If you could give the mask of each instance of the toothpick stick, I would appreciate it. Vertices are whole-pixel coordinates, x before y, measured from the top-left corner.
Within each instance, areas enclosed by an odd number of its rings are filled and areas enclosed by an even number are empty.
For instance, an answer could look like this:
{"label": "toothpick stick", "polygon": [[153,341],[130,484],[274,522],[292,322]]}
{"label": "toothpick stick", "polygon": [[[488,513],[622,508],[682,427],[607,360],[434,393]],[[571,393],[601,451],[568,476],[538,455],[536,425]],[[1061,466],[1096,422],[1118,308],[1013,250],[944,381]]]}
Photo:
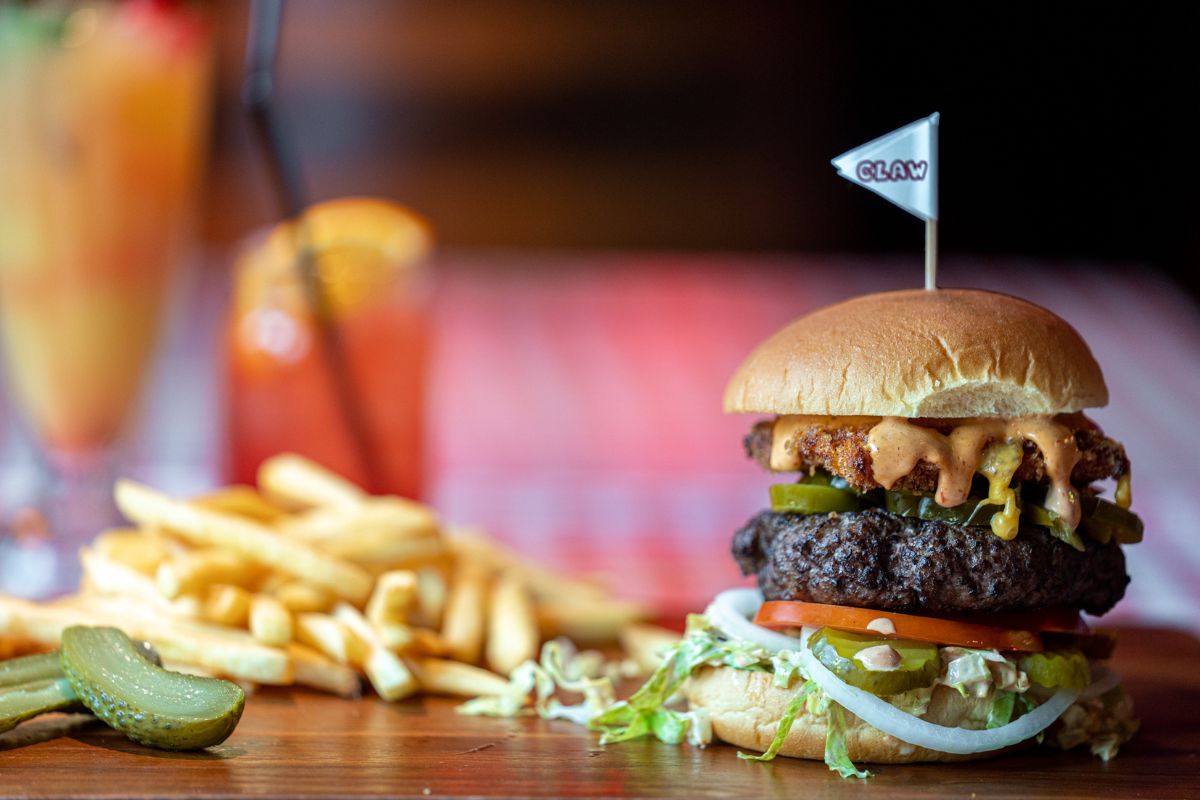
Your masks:
{"label": "toothpick stick", "polygon": [[937,219],[926,219],[926,228],[925,267],[925,289],[930,291],[937,290]]}

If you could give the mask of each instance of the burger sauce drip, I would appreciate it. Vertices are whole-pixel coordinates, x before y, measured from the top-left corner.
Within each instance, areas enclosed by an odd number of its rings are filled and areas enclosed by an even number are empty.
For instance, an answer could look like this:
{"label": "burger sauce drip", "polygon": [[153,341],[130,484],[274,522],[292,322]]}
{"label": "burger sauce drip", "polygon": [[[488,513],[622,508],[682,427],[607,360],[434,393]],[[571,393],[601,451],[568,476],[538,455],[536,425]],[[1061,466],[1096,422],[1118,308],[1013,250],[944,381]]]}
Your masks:
{"label": "burger sauce drip", "polygon": [[1070,481],[1071,474],[1080,457],[1072,432],[1064,426],[1045,416],[1031,416],[1014,419],[1009,426],[1011,433],[1033,442],[1043,454],[1047,476],[1051,483],[1045,502],[1045,507],[1063,519],[1073,529],[1079,524],[1082,512],[1078,493]]}
{"label": "burger sauce drip", "polygon": [[984,446],[992,440],[1004,437],[1007,425],[1001,419],[976,419],[956,426],[948,436],[933,429],[912,424],[909,420],[897,417],[886,417],[869,431],[868,443],[872,456],[872,470],[876,481],[888,489],[914,469],[919,461],[924,460],[938,467],[939,475],[935,499],[940,506],[949,507],[963,503],[969,495],[972,479],[978,466]]}
{"label": "burger sauce drip", "polygon": [[887,490],[912,471],[920,461],[927,461],[940,469],[935,501],[944,507],[958,505],[966,500],[984,448],[990,441],[1010,439],[1028,439],[1042,451],[1050,484],[1045,506],[1074,528],[1080,520],[1081,510],[1078,494],[1070,482],[1071,472],[1080,458],[1071,430],[1047,416],[1028,416],[1010,420],[979,418],[958,425],[947,435],[899,417],[885,417],[869,431],[868,444],[872,457],[872,471],[877,482]]}

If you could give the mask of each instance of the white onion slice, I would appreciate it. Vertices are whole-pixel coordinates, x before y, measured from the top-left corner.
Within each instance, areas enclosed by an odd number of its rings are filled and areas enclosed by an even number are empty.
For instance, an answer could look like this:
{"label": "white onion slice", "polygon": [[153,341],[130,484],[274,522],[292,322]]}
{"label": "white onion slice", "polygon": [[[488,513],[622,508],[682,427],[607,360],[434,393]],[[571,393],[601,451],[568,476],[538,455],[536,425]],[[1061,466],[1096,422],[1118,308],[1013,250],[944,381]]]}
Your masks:
{"label": "white onion slice", "polygon": [[1092,664],[1092,681],[1081,693],[1079,700],[1087,700],[1105,693],[1114,688],[1121,682],[1121,676],[1114,669]]}
{"label": "white onion slice", "polygon": [[[941,752],[957,754],[971,754],[996,750],[1022,742],[1038,734],[1054,722],[1080,696],[1080,689],[1061,689],[1035,710],[1002,727],[988,730],[968,730],[937,725],[902,711],[868,692],[845,683],[824,666],[806,646],[799,649],[801,663],[811,678],[835,701],[872,726],[896,738],[914,745]],[[804,642],[815,631],[811,628],[804,628]]]}
{"label": "white onion slice", "polygon": [[757,644],[773,653],[783,650],[800,650],[802,643],[800,639],[782,634],[753,623],[749,620],[763,603],[763,596],[759,590],[750,588],[738,588],[723,591],[715,597],[704,613],[714,625],[729,636]]}

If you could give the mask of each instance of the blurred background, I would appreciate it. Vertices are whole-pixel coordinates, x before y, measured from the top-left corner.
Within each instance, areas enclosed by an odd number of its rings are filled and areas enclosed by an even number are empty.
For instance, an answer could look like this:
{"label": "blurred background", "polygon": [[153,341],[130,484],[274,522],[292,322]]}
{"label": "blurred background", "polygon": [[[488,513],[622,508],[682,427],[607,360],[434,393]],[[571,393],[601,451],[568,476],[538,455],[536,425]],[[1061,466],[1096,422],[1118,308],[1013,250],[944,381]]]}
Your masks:
{"label": "blurred background", "polygon": [[[740,439],[753,421],[720,415],[722,385],[750,347],[788,320],[816,306],[867,291],[921,285],[922,224],[836,175],[829,158],[936,110],[941,112],[942,285],[990,287],[1026,297],[1060,313],[1086,336],[1108,377],[1112,402],[1094,417],[1131,451],[1135,509],[1147,522],[1146,542],[1127,549],[1134,584],[1113,618],[1197,628],[1200,556],[1190,498],[1200,444],[1191,413],[1200,395],[1200,244],[1187,182],[1191,140],[1183,112],[1195,90],[1195,8],[1144,4],[944,4],[491,0],[286,0],[275,91],[277,118],[299,153],[309,201],[369,195],[405,204],[426,220],[332,204],[318,235],[331,249],[380,235],[394,239],[369,281],[342,277],[337,311],[389,490],[420,494],[452,521],[482,525],[518,548],[569,570],[602,572],[622,591],[672,614],[702,607],[713,592],[740,579],[726,549],[734,529],[765,504],[768,479],[742,457]],[[70,545],[107,524],[103,475],[131,474],[177,493],[249,478],[262,455],[282,445],[337,461],[349,435],[325,424],[337,403],[300,353],[312,331],[292,323],[303,290],[289,282],[280,204],[240,96],[249,4],[54,4],[57,23],[17,21],[24,3],[5,5],[0,101],[0,287],[10,389],[0,398],[0,519],[8,519],[0,572],[7,588],[38,594],[57,569],[36,542],[70,528]],[[378,293],[389,303],[373,310],[360,298]]]}

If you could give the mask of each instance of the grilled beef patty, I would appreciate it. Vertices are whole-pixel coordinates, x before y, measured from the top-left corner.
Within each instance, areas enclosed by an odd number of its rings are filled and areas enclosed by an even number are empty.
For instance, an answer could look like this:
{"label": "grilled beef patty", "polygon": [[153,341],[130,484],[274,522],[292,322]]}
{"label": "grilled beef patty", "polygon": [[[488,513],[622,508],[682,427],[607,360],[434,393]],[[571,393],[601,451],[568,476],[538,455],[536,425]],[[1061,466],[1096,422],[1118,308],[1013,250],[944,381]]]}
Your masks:
{"label": "grilled beef patty", "polygon": [[764,511],[749,521],[733,538],[733,555],[745,575],[755,574],[767,600],[792,600],[864,607],[901,612],[957,614],[1031,610],[1063,605],[1098,615],[1108,611],[1123,595],[1128,581],[1123,554],[1117,544],[1101,545],[1085,537],[1086,550],[1081,553],[1036,527],[1023,528],[1014,540],[1002,540],[985,527],[971,527],[899,516],[877,509],[857,512],[805,515]]}

